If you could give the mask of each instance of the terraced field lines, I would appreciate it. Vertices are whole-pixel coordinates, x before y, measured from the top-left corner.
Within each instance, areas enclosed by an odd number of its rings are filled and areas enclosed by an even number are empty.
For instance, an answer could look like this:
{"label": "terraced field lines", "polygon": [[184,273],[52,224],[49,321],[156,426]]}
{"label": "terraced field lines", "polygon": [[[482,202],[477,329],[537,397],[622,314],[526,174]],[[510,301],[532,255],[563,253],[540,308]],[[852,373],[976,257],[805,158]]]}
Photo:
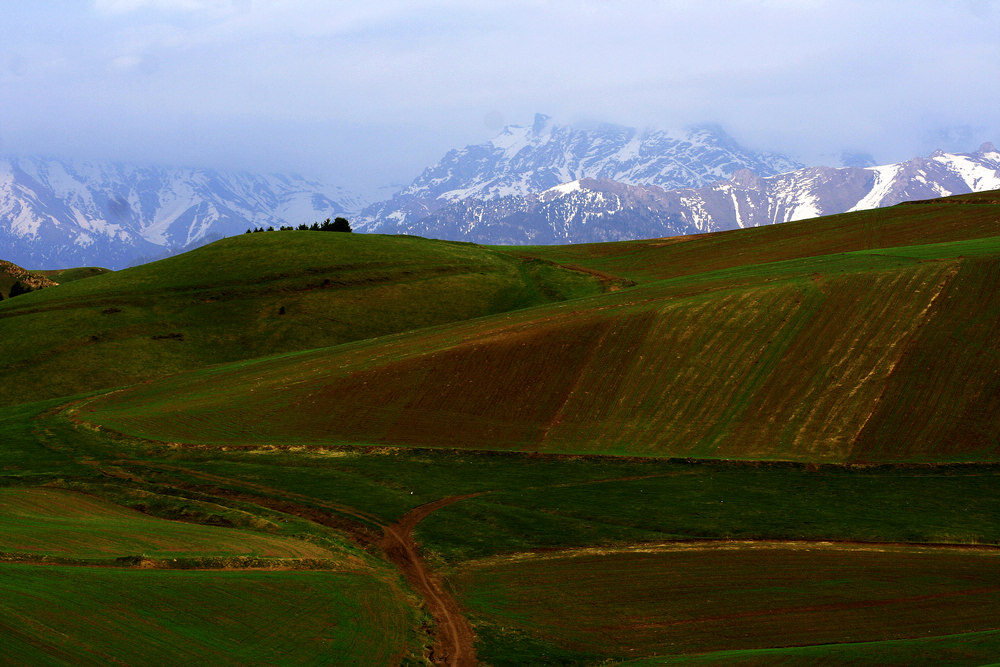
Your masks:
{"label": "terraced field lines", "polygon": [[883,398],[860,434],[853,455],[856,460],[885,460],[888,451],[897,450],[919,461],[934,457],[957,458],[975,452],[975,458],[992,459],[1000,450],[1000,339],[988,332],[1000,331],[1000,308],[995,300],[1000,288],[1000,258],[964,259],[957,273],[940,293],[926,319],[887,380]]}

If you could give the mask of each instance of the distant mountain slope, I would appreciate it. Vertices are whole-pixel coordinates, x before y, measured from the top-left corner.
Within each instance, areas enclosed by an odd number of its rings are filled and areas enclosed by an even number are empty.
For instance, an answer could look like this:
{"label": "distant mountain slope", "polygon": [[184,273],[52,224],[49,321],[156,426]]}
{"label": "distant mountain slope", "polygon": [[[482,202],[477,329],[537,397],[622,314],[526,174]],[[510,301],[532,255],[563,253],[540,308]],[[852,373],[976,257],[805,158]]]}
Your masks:
{"label": "distant mountain slope", "polygon": [[813,167],[771,176],[760,176],[747,169],[741,169],[729,180],[716,182],[704,187],[668,190],[652,185],[631,185],[611,180],[582,179],[555,186],[539,193],[514,194],[493,198],[464,199],[446,204],[416,222],[406,219],[381,226],[382,231],[496,244],[600,242],[681,235],[750,227],[894,205],[901,202],[1000,189],[1000,152],[987,142],[974,154],[951,154],[938,151],[927,158],[917,158],[901,163],[869,167]]}
{"label": "distant mountain slope", "polygon": [[508,196],[527,196],[567,182],[583,178],[608,179],[635,185],[654,185],[663,188],[700,187],[729,178],[739,169],[749,169],[759,174],[772,175],[796,169],[800,164],[778,154],[757,152],[741,147],[718,127],[706,126],[692,128],[676,134],[606,124],[590,128],[556,126],[548,116],[537,114],[532,127],[508,126],[490,142],[449,151],[438,164],[428,168],[408,187],[389,200],[366,208],[359,218],[360,226],[369,231],[403,228],[451,203],[472,199],[485,200]]}
{"label": "distant mountain slope", "polygon": [[244,232],[248,227],[308,223],[334,215],[354,213],[361,203],[347,192],[296,176],[193,169],[146,167],[108,163],[82,163],[26,158],[0,160],[0,256],[31,268],[48,269],[95,264],[119,269],[141,259],[157,256],[215,238]]}

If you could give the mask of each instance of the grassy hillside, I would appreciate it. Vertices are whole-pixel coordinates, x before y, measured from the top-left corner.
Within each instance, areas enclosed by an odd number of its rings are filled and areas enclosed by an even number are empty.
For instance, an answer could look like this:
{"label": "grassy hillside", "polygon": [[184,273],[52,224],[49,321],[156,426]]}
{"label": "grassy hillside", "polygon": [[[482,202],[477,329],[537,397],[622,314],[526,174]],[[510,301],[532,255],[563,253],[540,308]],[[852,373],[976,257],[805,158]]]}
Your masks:
{"label": "grassy hillside", "polygon": [[6,380],[0,388],[0,406],[133,383],[184,369],[287,351],[321,347],[490,314],[602,291],[601,280],[585,273],[569,271],[539,260],[521,260],[477,246],[405,237],[303,232],[279,232],[236,236],[176,257],[114,273],[99,274],[0,303],[0,336],[5,343],[0,372]]}
{"label": "grassy hillside", "polygon": [[0,578],[0,634],[4,642],[4,663],[30,665],[98,664],[188,664],[239,665],[272,663],[278,655],[283,665],[397,664],[413,650],[415,617],[387,583],[345,572],[175,571],[22,565],[8,564]]}
{"label": "grassy hillside", "polygon": [[[156,518],[81,493],[58,489],[22,488],[0,488],[0,519],[5,527],[0,539],[0,552],[85,559],[114,558],[139,555],[152,558],[252,556],[259,558],[294,558],[333,559],[336,555],[329,549],[314,543],[242,529],[229,529],[218,526],[205,526]],[[360,566],[356,559],[351,564],[355,569]]]}
{"label": "grassy hillside", "polygon": [[35,272],[46,277],[59,284],[63,284],[86,278],[109,273],[109,269],[98,267],[75,267],[66,269],[44,270]]}
{"label": "grassy hillside", "polygon": [[993,297],[1000,287],[1000,236],[876,251],[858,251],[746,266],[648,283],[628,290],[387,339],[197,372],[99,398],[86,408],[87,419],[130,434],[160,439],[207,443],[259,442],[358,443],[625,455],[821,461],[994,461],[1000,453],[1000,376],[998,372],[1000,313]]}
{"label": "grassy hillside", "polygon": [[967,550],[757,542],[753,544],[673,544],[626,550],[600,550],[530,555],[465,564],[453,578],[483,637],[481,657],[493,665],[520,665],[539,655],[621,659],[639,655],[758,649],[776,645],[796,646],[896,640],[938,634],[965,633],[995,629],[995,611],[1000,601],[999,553]]}
{"label": "grassy hillside", "polygon": [[71,282],[0,304],[0,331],[11,344],[0,409],[0,541],[0,639],[13,662],[263,662],[280,653],[290,663],[415,664],[506,664],[702,664],[982,662],[1000,647],[996,619],[1000,488],[1000,306],[1000,206],[990,194],[695,238],[553,248],[488,248],[418,239],[300,232],[246,235],[151,265]]}
{"label": "grassy hillside", "polygon": [[535,257],[645,282],[742,266],[864,250],[875,250],[997,236],[998,192],[992,191],[902,204],[892,207],[728,232],[616,243],[497,248],[502,251],[524,257]]}
{"label": "grassy hillside", "polygon": [[992,630],[949,635],[871,642],[831,644],[816,646],[722,651],[695,655],[658,656],[619,663],[628,667],[726,665],[748,667],[780,665],[786,666],[826,664],[871,666],[880,665],[906,665],[912,667],[936,667],[943,664],[976,667],[990,664],[1000,652],[1000,631]]}

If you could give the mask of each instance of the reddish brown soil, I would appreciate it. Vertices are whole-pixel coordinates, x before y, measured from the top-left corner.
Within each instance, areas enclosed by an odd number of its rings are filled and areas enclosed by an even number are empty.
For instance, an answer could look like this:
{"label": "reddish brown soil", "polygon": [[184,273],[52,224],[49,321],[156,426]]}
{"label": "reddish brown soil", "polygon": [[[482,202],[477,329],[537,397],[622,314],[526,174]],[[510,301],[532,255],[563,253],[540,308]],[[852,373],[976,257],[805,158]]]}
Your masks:
{"label": "reddish brown soil", "polygon": [[422,596],[437,625],[437,638],[432,648],[430,658],[434,664],[458,667],[471,667],[475,665],[474,634],[465,614],[455,598],[447,591],[440,577],[428,568],[420,555],[412,536],[413,530],[420,521],[434,511],[457,501],[483,494],[477,493],[444,498],[415,508],[394,524],[385,527],[380,545],[390,560],[395,564],[414,590]]}

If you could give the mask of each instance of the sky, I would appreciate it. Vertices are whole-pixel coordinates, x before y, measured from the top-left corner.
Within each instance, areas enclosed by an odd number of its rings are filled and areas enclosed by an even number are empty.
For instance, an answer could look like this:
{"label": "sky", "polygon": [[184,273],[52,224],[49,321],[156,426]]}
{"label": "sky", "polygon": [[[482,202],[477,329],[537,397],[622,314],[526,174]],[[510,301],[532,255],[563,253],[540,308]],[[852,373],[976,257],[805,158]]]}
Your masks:
{"label": "sky", "polygon": [[528,125],[538,111],[560,123],[599,122],[665,129],[715,122],[746,147],[781,152],[808,164],[831,164],[842,150],[871,154],[880,164],[903,160],[936,150],[975,151],[983,141],[1000,141],[1000,0],[686,0],[630,1],[558,0],[477,2],[444,0],[53,0],[44,2],[0,0],[0,155],[52,157],[301,173],[361,191],[409,182],[451,149],[490,140],[505,124]]}

